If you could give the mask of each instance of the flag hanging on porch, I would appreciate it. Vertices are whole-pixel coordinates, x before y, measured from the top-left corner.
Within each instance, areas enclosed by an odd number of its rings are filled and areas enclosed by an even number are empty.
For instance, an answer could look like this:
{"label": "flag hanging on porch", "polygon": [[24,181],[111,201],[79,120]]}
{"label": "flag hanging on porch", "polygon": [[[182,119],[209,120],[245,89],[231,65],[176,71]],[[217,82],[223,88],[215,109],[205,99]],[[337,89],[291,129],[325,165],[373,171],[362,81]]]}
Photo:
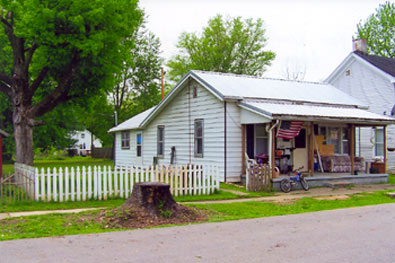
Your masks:
{"label": "flag hanging on porch", "polygon": [[277,133],[277,136],[278,138],[289,139],[289,140],[294,138],[299,135],[299,133],[303,124],[303,121],[281,121],[280,127]]}

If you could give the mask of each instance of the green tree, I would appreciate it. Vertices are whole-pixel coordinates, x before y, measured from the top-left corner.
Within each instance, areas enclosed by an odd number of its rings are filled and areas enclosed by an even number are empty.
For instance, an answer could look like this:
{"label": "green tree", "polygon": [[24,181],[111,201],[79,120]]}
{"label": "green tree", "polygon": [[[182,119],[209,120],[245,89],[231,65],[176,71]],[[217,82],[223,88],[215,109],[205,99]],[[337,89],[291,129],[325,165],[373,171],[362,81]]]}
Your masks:
{"label": "green tree", "polygon": [[273,51],[265,51],[264,48],[267,42],[263,22],[260,18],[255,21],[251,19],[242,20],[240,17],[224,19],[221,15],[218,15],[208,21],[208,26],[204,28],[201,34],[183,32],[179,38],[178,45],[179,53],[169,61],[167,65],[170,69],[169,74],[169,79],[177,81],[190,70],[201,70],[223,72],[261,76],[271,62],[276,57]]}
{"label": "green tree", "polygon": [[100,93],[103,89],[113,86],[114,80],[114,75],[121,71],[124,57],[134,45],[132,36],[142,19],[142,12],[137,5],[137,0],[66,0],[62,1],[44,0],[40,1],[32,0],[0,0],[0,21],[3,26],[4,34],[0,38],[1,50],[11,58],[8,62],[1,58],[1,63],[6,63],[5,67],[0,69],[0,91],[9,97],[12,105],[14,134],[17,162],[32,164],[34,155],[33,150],[33,127],[44,122],[37,120],[63,102],[71,101],[75,104],[83,105],[88,97]]}
{"label": "green tree", "polygon": [[130,51],[129,57],[125,57],[124,67],[122,71],[118,76],[118,82],[109,93],[113,107],[113,111],[117,111],[119,123],[157,104],[160,100],[160,89],[161,67],[163,60],[160,56],[160,41],[154,34],[145,28],[145,23],[143,23],[135,33],[134,39],[136,44]]}
{"label": "green tree", "polygon": [[363,22],[361,21],[357,26],[357,32],[356,34],[357,38],[362,38],[367,40],[368,53],[385,57],[394,58],[395,56],[395,3],[386,2],[385,4],[381,4],[374,14],[372,14]]}

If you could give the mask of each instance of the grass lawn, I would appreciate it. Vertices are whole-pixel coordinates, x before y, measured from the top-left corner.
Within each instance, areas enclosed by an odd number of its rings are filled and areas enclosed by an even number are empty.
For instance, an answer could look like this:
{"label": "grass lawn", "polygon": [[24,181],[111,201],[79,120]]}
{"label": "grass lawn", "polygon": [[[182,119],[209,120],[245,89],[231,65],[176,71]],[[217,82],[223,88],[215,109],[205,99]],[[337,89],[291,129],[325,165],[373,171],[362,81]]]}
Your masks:
{"label": "grass lawn", "polygon": [[[386,195],[384,191],[374,193],[353,195],[349,199],[343,200],[316,200],[312,198],[307,198],[301,199],[292,204],[278,204],[262,202],[251,202],[220,204],[212,204],[188,205],[190,206],[211,211],[209,221],[214,222],[252,218],[284,215],[335,209],[388,203],[395,203],[395,199],[392,199]],[[25,238],[31,238],[66,235],[118,231],[123,229],[109,229],[103,224],[95,220],[81,220],[80,214],[53,214],[49,215],[35,216],[0,220],[0,240],[5,240]],[[94,217],[99,211],[91,211],[83,213]],[[116,201],[111,204],[115,205]]]}
{"label": "grass lawn", "polygon": [[[52,159],[40,159],[34,160],[34,166],[38,168],[57,167],[63,167],[90,166],[98,165],[102,166],[105,165],[109,165],[113,166],[113,161],[109,159],[95,159],[88,156],[89,157],[74,156],[76,157],[64,157],[66,158],[60,160]],[[12,174],[14,171],[14,165],[12,164],[3,164],[3,174],[5,175]]]}

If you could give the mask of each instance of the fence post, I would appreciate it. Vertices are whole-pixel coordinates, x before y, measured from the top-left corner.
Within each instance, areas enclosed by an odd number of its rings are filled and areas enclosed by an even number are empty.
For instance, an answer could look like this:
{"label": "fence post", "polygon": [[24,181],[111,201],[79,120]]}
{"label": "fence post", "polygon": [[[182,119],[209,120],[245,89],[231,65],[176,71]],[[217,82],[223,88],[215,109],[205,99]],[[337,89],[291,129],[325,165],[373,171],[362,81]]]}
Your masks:
{"label": "fence post", "polygon": [[69,182],[70,184],[69,177],[69,168],[67,167],[65,167],[65,201],[68,201],[69,199],[69,194],[70,196],[69,189]]}
{"label": "fence post", "polygon": [[71,167],[71,181],[70,179],[71,187],[71,200],[74,201],[75,199],[75,174],[74,167]]}
{"label": "fence post", "polygon": [[59,201],[62,202],[63,202],[63,174],[62,167],[60,167],[59,170]]}
{"label": "fence post", "polygon": [[85,201],[86,201],[86,167],[84,166],[82,166],[82,200]]}
{"label": "fence post", "polygon": [[39,182],[38,178],[39,174],[38,175],[38,170],[39,169],[35,168],[34,173],[34,179],[35,193],[34,200],[37,201],[39,200]]}

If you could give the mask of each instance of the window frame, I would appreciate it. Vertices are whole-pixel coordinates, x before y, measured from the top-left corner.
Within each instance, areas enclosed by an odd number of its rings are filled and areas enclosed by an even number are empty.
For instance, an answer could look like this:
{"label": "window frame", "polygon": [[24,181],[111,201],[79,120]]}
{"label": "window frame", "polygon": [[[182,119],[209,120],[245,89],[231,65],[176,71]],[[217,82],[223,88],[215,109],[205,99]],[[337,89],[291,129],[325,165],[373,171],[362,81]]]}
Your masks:
{"label": "window frame", "polygon": [[[266,154],[264,151],[263,153],[267,155],[268,155],[269,138],[269,134],[266,130],[266,125],[264,124],[255,124],[254,127],[254,155],[257,156],[261,154],[263,152],[258,153],[257,150],[257,139],[261,139],[266,140]],[[258,126],[262,126],[264,130],[265,134],[266,135],[258,135],[257,130]]]}
{"label": "window frame", "polygon": [[[330,129],[334,128],[338,130],[338,136],[337,140],[339,147],[339,152],[334,152],[334,155],[350,155],[350,148],[349,150],[350,144],[350,127],[339,125],[327,125],[323,124],[318,126],[318,134],[323,135],[322,132],[324,128],[325,130],[325,135],[324,133],[325,138],[324,142],[329,145],[329,143]],[[343,133],[344,131],[347,135],[347,139],[343,139]],[[348,147],[344,147],[344,143],[345,143],[349,146]]]}
{"label": "window frame", "polygon": [[130,131],[122,131],[121,134],[121,149],[130,149]]}
{"label": "window frame", "polygon": [[[142,157],[142,153],[143,137],[143,133],[141,132],[136,132],[136,156],[137,158],[141,158]],[[141,140],[139,144],[137,139],[140,134]],[[139,152],[139,148],[140,146],[140,150]]]}
{"label": "window frame", "polygon": [[[198,158],[203,158],[204,154],[204,119],[195,119],[194,122],[194,156]],[[201,123],[201,135],[199,138],[197,135],[197,123]],[[201,152],[202,153],[198,152],[199,147],[198,142],[199,144],[199,140],[201,140]]]}
{"label": "window frame", "polygon": [[[384,128],[382,127],[375,127],[374,130],[374,144],[373,153],[374,157],[378,157],[383,158],[385,155],[385,151],[384,147],[385,143],[384,142],[385,138],[384,133]],[[377,146],[378,144],[382,145],[382,155],[378,155],[377,150]],[[378,136],[377,137],[379,131],[380,132],[382,133],[382,142],[378,142],[377,140]]]}
{"label": "window frame", "polygon": [[[157,128],[157,157],[160,158],[164,158],[165,152],[164,148],[165,146],[165,126],[163,125],[158,125]],[[162,140],[160,140],[160,131],[162,131]],[[160,144],[162,144],[162,153],[160,153]]]}

